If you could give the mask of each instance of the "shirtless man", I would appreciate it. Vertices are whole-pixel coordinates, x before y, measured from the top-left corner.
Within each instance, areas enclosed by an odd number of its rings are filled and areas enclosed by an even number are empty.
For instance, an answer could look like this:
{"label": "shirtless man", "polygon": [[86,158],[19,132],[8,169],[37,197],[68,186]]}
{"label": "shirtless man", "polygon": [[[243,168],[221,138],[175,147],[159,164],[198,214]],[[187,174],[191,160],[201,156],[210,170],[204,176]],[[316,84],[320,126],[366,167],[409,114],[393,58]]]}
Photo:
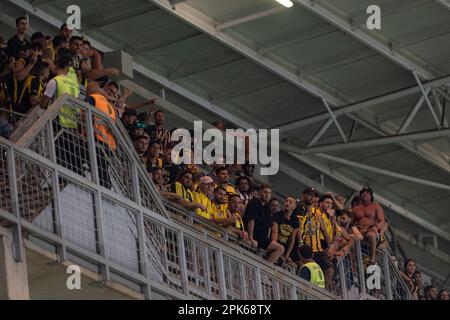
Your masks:
{"label": "shirtless man", "polygon": [[382,237],[385,230],[385,218],[383,209],[380,204],[372,202],[374,201],[372,188],[364,187],[360,192],[361,203],[354,207],[353,211],[355,222],[365,239],[369,244],[371,253],[370,256],[370,264],[375,264],[377,241],[378,237]]}

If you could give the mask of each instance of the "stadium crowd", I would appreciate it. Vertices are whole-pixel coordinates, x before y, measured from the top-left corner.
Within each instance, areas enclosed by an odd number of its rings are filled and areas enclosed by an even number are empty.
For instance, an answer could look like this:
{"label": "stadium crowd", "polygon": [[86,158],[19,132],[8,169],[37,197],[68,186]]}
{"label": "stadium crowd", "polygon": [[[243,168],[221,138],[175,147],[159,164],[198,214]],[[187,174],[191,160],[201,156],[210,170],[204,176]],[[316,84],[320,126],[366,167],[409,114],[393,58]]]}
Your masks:
{"label": "stadium crowd", "polygon": [[[111,79],[119,75],[118,69],[104,67],[101,53],[91,46],[87,39],[73,35],[67,25],[63,25],[56,36],[48,36],[41,32],[34,32],[28,39],[29,22],[24,16],[16,20],[17,33],[7,41],[0,36],[0,135],[8,138],[15,129],[16,116],[27,115],[34,107],[47,108],[50,103],[64,94],[79,97],[80,85],[86,88],[86,101],[106,114],[113,122],[121,121],[134,145],[135,150],[162,196],[192,212],[200,219],[222,228],[249,245],[267,251],[267,261],[275,264],[286,263],[297,267],[299,276],[321,287],[330,289],[335,272],[337,259],[347,255],[356,241],[364,241],[370,250],[366,265],[376,264],[376,249],[386,243],[385,233],[388,227],[382,206],[374,201],[372,188],[364,187],[348,206],[344,196],[327,193],[321,194],[313,188],[304,188],[299,200],[295,194],[282,200],[272,197],[271,185],[256,183],[252,173],[254,166],[247,164],[242,165],[219,163],[212,166],[198,166],[194,164],[175,164],[172,160],[172,151],[176,143],[171,141],[171,131],[165,126],[165,111],[150,109],[146,112],[137,113],[138,109],[156,103],[153,99],[139,104],[126,103],[133,90],[125,89],[122,93],[119,84]],[[407,260],[400,274],[416,299],[437,300],[449,300],[448,290],[438,292],[435,286],[423,287],[420,274],[413,260]],[[96,125],[99,143],[105,144],[112,153],[115,149],[115,141],[102,125]],[[70,110],[66,110],[68,117],[59,117],[59,126],[73,132],[77,125],[70,118]],[[104,177],[103,181],[108,181],[106,169],[107,165],[99,162],[99,175]],[[222,121],[215,124],[218,129],[225,131],[226,126]],[[66,137],[66,141],[73,141],[74,135]],[[110,187],[109,181],[103,186]]]}

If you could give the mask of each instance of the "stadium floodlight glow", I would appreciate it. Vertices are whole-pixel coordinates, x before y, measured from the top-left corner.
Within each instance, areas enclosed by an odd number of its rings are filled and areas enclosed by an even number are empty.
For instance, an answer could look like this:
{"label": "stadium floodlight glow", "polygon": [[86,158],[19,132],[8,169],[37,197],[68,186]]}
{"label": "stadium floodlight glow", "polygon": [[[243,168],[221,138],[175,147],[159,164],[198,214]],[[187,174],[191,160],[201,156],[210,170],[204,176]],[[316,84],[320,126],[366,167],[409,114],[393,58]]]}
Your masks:
{"label": "stadium floodlight glow", "polygon": [[293,6],[293,2],[289,0],[275,0],[279,3],[288,8],[292,7]]}

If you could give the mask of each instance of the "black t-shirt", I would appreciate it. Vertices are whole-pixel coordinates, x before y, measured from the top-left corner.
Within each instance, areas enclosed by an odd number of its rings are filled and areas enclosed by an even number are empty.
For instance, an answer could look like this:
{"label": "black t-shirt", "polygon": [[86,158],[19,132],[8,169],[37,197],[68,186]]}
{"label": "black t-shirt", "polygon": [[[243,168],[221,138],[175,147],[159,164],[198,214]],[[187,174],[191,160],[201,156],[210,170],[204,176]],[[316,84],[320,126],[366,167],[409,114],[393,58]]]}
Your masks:
{"label": "black t-shirt", "polygon": [[7,53],[8,57],[14,57],[17,61],[19,58],[19,48],[26,44],[32,45],[30,40],[26,38],[22,41],[16,35],[14,36],[8,40],[7,47]]}
{"label": "black t-shirt", "polygon": [[311,279],[311,273],[309,269],[307,267],[303,266],[300,270],[299,272],[299,276],[303,279],[309,282]]}
{"label": "black t-shirt", "polygon": [[297,217],[293,212],[289,220],[285,217],[284,211],[279,211],[274,214],[272,219],[273,221],[274,222],[278,224],[278,237],[277,242],[283,245],[283,246],[287,246],[291,235],[294,230],[299,228],[299,221]]}
{"label": "black t-shirt", "polygon": [[[30,82],[29,87],[26,85],[28,80],[29,79],[25,79],[22,89],[18,94],[19,94],[16,108],[15,108],[17,112],[26,114],[32,107],[30,99],[31,96],[37,96],[42,95],[43,91],[43,86],[38,76],[34,76]],[[23,90],[23,96],[21,96]]]}
{"label": "black t-shirt", "polygon": [[7,49],[5,48],[1,49],[0,50],[0,72],[3,72],[6,68],[8,64],[8,58]]}
{"label": "black t-shirt", "polygon": [[269,234],[272,223],[272,216],[270,210],[270,208],[268,204],[263,205],[258,198],[254,198],[248,202],[245,212],[243,221],[248,231],[248,223],[251,219],[255,221],[254,226],[253,237],[256,241],[260,242],[267,241],[270,236]]}
{"label": "black t-shirt", "polygon": [[169,163],[164,160],[163,160],[164,182],[166,184],[171,184],[175,182],[179,173],[184,169],[181,165],[176,165],[172,163]]}
{"label": "black t-shirt", "polygon": [[305,203],[301,201],[297,201],[297,206],[293,213],[295,215],[299,217],[303,217],[306,214],[307,210]]}

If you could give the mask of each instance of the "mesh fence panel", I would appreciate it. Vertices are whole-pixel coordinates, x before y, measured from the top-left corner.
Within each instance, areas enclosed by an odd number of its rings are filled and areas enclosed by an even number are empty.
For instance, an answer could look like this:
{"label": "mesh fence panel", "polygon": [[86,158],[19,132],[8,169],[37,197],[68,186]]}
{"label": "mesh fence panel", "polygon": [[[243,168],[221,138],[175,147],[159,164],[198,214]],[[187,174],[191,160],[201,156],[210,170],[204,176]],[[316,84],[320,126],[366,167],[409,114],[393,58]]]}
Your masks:
{"label": "mesh fence panel", "polygon": [[252,300],[257,300],[258,298],[257,293],[257,289],[256,270],[254,267],[245,264],[243,268],[244,272],[244,279],[245,299]]}
{"label": "mesh fence panel", "polygon": [[0,208],[7,212],[13,213],[11,198],[9,178],[8,165],[8,154],[7,149],[0,146]]}
{"label": "mesh fence panel", "polygon": [[292,294],[292,287],[291,285],[281,281],[278,281],[280,293],[280,299],[283,300],[291,300],[293,299]]}
{"label": "mesh fence panel", "polygon": [[36,134],[32,141],[28,144],[27,148],[44,157],[50,160],[51,156],[50,148],[51,146],[49,143],[50,139],[49,134],[47,127],[45,127]]}
{"label": "mesh fence panel", "polygon": [[100,243],[99,238],[97,220],[98,211],[94,199],[94,194],[89,190],[64,178],[59,178],[60,196],[60,208],[63,234],[66,240],[74,243],[92,252],[100,253],[99,247]]}
{"label": "mesh fence panel", "polygon": [[56,222],[54,200],[54,187],[52,181],[52,174],[49,170],[26,158],[20,156],[16,156],[16,171],[18,198],[20,216],[29,222],[31,222],[49,232],[56,233]]}
{"label": "mesh fence panel", "polygon": [[52,121],[52,126],[53,134],[52,141],[55,147],[55,154],[57,163],[65,168],[78,174],[84,176],[90,171],[90,157],[87,136],[87,129],[86,124],[80,111],[77,106],[73,105],[69,102],[65,105],[66,111],[71,110],[76,114],[72,115],[67,115],[61,111]]}
{"label": "mesh fence panel", "polygon": [[107,198],[103,198],[102,205],[105,230],[105,248],[107,257],[112,261],[135,272],[142,273],[142,262],[140,258],[140,251],[137,213],[123,206],[118,203]]}
{"label": "mesh fence panel", "polygon": [[204,245],[193,239],[185,237],[184,241],[186,262],[187,270],[187,276],[189,292],[192,296],[200,298],[208,298],[207,291],[207,270],[206,265],[207,253],[207,249]]}
{"label": "mesh fence panel", "polygon": [[132,161],[122,144],[118,143],[118,139],[114,135],[107,122],[94,115],[94,122],[95,142],[96,148],[98,172],[100,185],[108,189],[112,189],[116,192],[131,200],[135,200],[135,194],[133,189],[132,176]]}
{"label": "mesh fence panel", "polygon": [[263,300],[275,300],[276,298],[276,283],[274,278],[264,273],[261,273],[261,277],[262,291]]}
{"label": "mesh fence panel", "polygon": [[150,190],[150,189],[145,182],[144,179],[148,179],[148,177],[142,178],[144,177],[139,176],[139,182],[141,201],[142,206],[148,209],[161,215],[163,215],[163,213],[156,203],[156,201],[153,194]]}
{"label": "mesh fence panel", "polygon": [[232,300],[236,300],[243,299],[244,295],[243,293],[244,289],[242,285],[243,281],[240,266],[241,262],[225,254],[223,257],[225,276],[225,283],[227,291],[227,299]]}

